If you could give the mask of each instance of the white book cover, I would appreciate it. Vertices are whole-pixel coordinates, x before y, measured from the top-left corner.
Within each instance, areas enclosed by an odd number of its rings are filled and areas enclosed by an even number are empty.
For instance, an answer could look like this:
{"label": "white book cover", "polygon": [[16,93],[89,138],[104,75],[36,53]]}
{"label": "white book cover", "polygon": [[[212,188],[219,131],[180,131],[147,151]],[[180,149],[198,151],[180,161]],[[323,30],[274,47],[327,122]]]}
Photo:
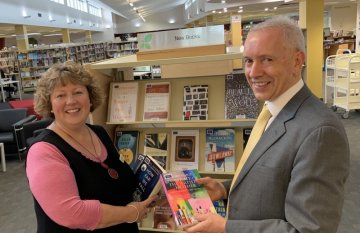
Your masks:
{"label": "white book cover", "polygon": [[199,157],[199,130],[173,130],[171,140],[171,153],[170,170],[174,171],[188,169],[198,169]]}
{"label": "white book cover", "polygon": [[132,122],[136,121],[137,100],[138,92],[138,82],[124,82],[122,83],[111,83],[110,92],[109,118],[109,122]]}
{"label": "white book cover", "polygon": [[170,82],[159,82],[157,83],[149,83],[145,84],[144,110],[143,119],[145,121],[168,120],[169,116],[170,93]]}

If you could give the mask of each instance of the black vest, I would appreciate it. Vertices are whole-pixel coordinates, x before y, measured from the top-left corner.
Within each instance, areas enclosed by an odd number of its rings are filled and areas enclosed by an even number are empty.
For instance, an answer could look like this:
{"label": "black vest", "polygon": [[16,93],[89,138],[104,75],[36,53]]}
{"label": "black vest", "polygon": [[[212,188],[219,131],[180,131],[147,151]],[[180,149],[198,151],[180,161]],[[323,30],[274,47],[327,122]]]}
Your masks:
{"label": "black vest", "polygon": [[[97,200],[104,204],[108,204],[118,206],[125,206],[132,201],[132,194],[135,188],[135,178],[131,169],[127,164],[120,161],[118,154],[110,138],[102,127],[89,125],[98,136],[107,149],[108,154],[107,158],[104,162],[110,167],[117,170],[120,179],[115,180],[110,177],[106,169],[102,167],[99,163],[89,160],[71,146],[53,131],[46,129],[38,136],[34,142],[44,141],[55,145],[62,153],[68,161],[72,170],[73,170],[81,199],[84,200],[88,199]],[[35,198],[34,203],[38,226],[37,233],[70,233],[90,232],[85,230],[67,228],[56,223],[47,216]],[[98,229],[92,232],[113,233],[134,233],[138,232],[138,227],[136,222],[131,224],[121,224],[102,229]],[[51,187],[47,190],[51,193]]]}

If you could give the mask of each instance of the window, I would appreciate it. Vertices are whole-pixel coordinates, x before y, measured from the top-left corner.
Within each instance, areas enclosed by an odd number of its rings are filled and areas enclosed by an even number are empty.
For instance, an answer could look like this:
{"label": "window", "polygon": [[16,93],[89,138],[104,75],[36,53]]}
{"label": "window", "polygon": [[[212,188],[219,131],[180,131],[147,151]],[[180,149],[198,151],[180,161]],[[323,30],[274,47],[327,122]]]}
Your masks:
{"label": "window", "polygon": [[101,8],[95,6],[89,3],[88,2],[89,12],[91,14],[99,17],[103,17],[102,16]]}
{"label": "window", "polygon": [[72,8],[85,12],[88,12],[87,7],[87,2],[84,0],[67,0],[67,5]]}
{"label": "window", "polygon": [[51,2],[60,3],[58,4],[63,4],[64,6],[64,0],[50,0]]}

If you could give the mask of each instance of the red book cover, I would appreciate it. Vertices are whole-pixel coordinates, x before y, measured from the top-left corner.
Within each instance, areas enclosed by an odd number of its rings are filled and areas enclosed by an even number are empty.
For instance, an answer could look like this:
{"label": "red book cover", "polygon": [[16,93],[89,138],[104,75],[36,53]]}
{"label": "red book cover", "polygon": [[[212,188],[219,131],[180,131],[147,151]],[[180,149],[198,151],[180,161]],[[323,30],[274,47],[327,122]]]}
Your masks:
{"label": "red book cover", "polygon": [[165,193],[174,217],[177,227],[181,229],[184,227],[192,225],[197,222],[194,216],[196,213],[205,214],[209,212],[217,213],[216,212],[215,208],[206,190],[203,186],[196,183],[195,180],[201,177],[200,176],[197,169],[192,170],[187,170],[164,173],[161,176],[161,181],[163,189]]}

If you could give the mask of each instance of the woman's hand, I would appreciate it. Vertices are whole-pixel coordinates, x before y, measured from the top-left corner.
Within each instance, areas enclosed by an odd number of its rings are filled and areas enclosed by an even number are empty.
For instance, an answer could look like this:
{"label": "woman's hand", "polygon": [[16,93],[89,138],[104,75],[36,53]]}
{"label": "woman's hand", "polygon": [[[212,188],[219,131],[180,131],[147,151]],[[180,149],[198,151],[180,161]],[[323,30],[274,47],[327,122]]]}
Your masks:
{"label": "woman's hand", "polygon": [[153,206],[152,205],[158,197],[157,195],[153,195],[155,196],[151,196],[147,199],[141,202],[132,202],[127,205],[127,206],[131,212],[128,213],[131,214],[131,219],[134,219],[128,222],[129,223],[136,222],[140,221],[146,217],[147,215],[151,210]]}

